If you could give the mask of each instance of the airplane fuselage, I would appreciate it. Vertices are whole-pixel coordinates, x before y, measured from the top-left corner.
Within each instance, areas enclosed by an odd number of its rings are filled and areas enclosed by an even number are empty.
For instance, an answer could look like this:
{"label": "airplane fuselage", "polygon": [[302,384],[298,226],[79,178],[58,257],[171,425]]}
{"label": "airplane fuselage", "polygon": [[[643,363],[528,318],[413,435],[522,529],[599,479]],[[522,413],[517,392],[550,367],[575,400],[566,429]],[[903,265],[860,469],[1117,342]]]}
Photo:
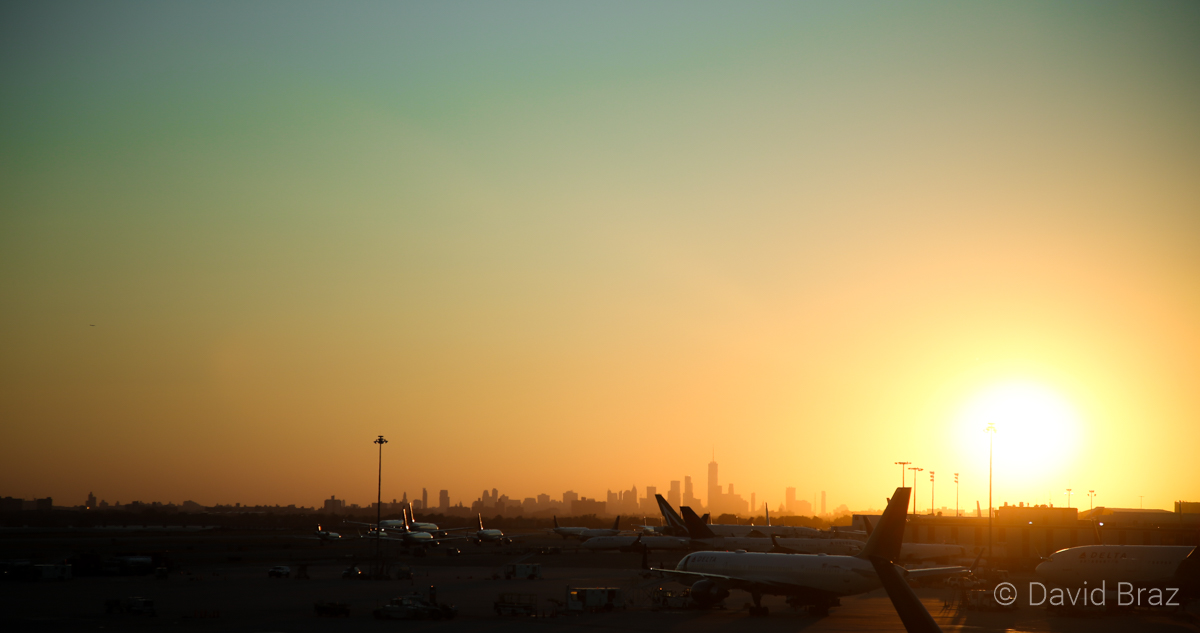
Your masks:
{"label": "airplane fuselage", "polygon": [[737,552],[696,552],[686,555],[676,566],[675,570],[736,577],[778,587],[777,595],[790,595],[808,592],[819,592],[836,596],[845,596],[868,592],[882,585],[870,561],[850,556],[842,556]]}
{"label": "airplane fuselage", "polygon": [[1035,568],[1039,576],[1056,584],[1067,586],[1081,586],[1085,582],[1093,586],[1103,582],[1114,588],[1119,581],[1140,584],[1165,582],[1173,579],[1184,559],[1194,550],[1195,546],[1111,545],[1089,545],[1058,550]]}
{"label": "airplane fuselage", "polygon": [[582,542],[581,548],[595,550],[617,550],[633,548],[638,543],[650,550],[687,550],[694,549],[691,539],[668,536],[642,536],[639,542],[637,536],[621,535],[611,535],[592,538]]}

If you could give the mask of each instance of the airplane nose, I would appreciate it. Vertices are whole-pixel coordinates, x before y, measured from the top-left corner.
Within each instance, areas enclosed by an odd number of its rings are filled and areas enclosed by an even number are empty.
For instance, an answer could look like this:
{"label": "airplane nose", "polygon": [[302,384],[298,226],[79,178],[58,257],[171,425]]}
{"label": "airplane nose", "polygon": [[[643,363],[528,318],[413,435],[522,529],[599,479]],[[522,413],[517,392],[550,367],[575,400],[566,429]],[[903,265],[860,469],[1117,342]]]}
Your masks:
{"label": "airplane nose", "polygon": [[1048,575],[1050,571],[1050,561],[1045,561],[1038,564],[1035,568],[1035,573],[1044,577]]}

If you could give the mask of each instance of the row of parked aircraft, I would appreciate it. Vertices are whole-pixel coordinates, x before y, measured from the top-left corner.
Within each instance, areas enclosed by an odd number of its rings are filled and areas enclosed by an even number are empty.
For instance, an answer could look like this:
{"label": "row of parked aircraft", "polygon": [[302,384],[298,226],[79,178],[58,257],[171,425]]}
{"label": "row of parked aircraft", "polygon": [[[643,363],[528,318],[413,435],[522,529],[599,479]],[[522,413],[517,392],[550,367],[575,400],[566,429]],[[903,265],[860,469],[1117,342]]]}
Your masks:
{"label": "row of parked aircraft", "polygon": [[[366,534],[358,537],[400,542],[407,547],[429,547],[457,541],[472,541],[478,544],[487,543],[507,544],[513,542],[514,537],[505,535],[500,529],[485,529],[481,515],[477,515],[478,521],[478,529],[472,527],[441,529],[436,524],[412,520],[411,506],[402,510],[402,519],[381,520],[378,524],[346,521],[347,524],[368,528]],[[319,524],[314,536],[308,537],[325,543],[339,541],[344,538],[341,534],[323,529]],[[475,529],[474,534],[452,535],[456,532],[468,532]]]}
{"label": "row of parked aircraft", "polygon": [[[960,566],[908,569],[899,566],[910,488],[897,488],[878,524],[857,554],[801,556],[776,553],[732,552],[695,552],[685,555],[673,569],[655,569],[662,575],[691,586],[691,597],[699,602],[715,603],[724,599],[732,588],[750,592],[754,605],[751,615],[766,615],[767,609],[761,606],[762,595],[784,595],[793,606],[808,605],[818,614],[824,614],[842,598],[884,587],[909,633],[941,631],[909,586],[907,580],[967,575],[973,570]],[[1036,573],[1043,579],[1073,590],[1107,588],[1113,602],[1120,602],[1121,583],[1126,583],[1126,597],[1148,595],[1151,601],[1138,604],[1181,605],[1200,596],[1200,548],[1194,546],[1086,545],[1056,551],[1037,566]],[[1157,592],[1159,602],[1152,601]]]}
{"label": "row of parked aircraft", "polygon": [[[783,595],[793,606],[809,606],[819,615],[838,605],[840,598],[884,587],[909,633],[941,631],[909,586],[908,580],[969,575],[973,570],[959,565],[905,570],[898,562],[953,558],[966,554],[963,546],[902,543],[911,488],[897,488],[877,526],[866,525],[866,540],[796,536],[784,526],[750,526],[707,523],[686,506],[677,514],[661,496],[657,498],[666,525],[637,535],[620,535],[619,516],[612,528],[595,529],[558,526],[556,517],[553,532],[566,538],[580,538],[587,549],[618,549],[646,552],[655,549],[699,550],[686,554],[673,569],[651,570],[690,586],[693,599],[703,604],[721,602],[733,588],[749,592],[754,602],[752,615],[767,615],[760,599],[765,595]],[[1200,597],[1200,548],[1187,546],[1089,545],[1059,550],[1043,560],[1035,572],[1045,580],[1070,587],[1104,585],[1114,592],[1118,583],[1131,583],[1138,588],[1171,585],[1179,590],[1173,598],[1180,601]],[[475,535],[451,536],[453,532],[475,530],[471,528],[439,529],[435,524],[414,522],[406,508],[402,520],[387,525],[363,524],[373,529],[372,537],[403,541],[408,534],[412,544],[427,546],[454,540],[506,543],[512,540],[500,530],[485,530],[481,517]],[[337,540],[342,536],[318,528],[316,539]]]}

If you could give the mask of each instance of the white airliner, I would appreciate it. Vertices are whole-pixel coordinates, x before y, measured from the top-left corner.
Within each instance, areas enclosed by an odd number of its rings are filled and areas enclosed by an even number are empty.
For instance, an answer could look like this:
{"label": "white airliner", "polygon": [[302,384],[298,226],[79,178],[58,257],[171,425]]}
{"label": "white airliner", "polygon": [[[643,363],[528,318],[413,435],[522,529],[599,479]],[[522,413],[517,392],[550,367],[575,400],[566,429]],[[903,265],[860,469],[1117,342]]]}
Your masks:
{"label": "white airliner", "polygon": [[477,544],[481,544],[485,542],[494,542],[499,545],[506,544],[511,544],[515,538],[522,538],[518,536],[506,536],[500,529],[485,529],[482,521],[481,514],[477,514],[479,529],[472,538]]}
{"label": "white airliner", "polygon": [[[808,527],[770,525],[769,509],[766,514],[767,520],[767,525],[706,524],[716,537],[763,537],[778,536],[790,538],[816,538],[825,535],[822,531]],[[656,494],[656,498],[665,523],[661,531],[676,536],[688,536],[689,532],[686,521],[670,505],[660,494]],[[696,514],[689,508],[681,508],[685,515],[690,514]],[[697,516],[703,524],[703,518]]]}
{"label": "white airliner", "polygon": [[1106,583],[1108,590],[1116,591],[1119,581],[1139,585],[1169,583],[1178,580],[1190,584],[1200,580],[1200,548],[1192,546],[1115,545],[1087,545],[1057,550],[1036,567],[1036,573],[1043,578],[1059,585],[1082,588],[1084,582],[1093,587]]}
{"label": "white airliner", "polygon": [[321,542],[322,545],[329,542],[339,541],[343,538],[340,534],[323,529],[321,525],[318,525],[316,531],[313,536],[309,536],[295,537],[322,541]]}
{"label": "white airliner", "polygon": [[690,538],[698,544],[692,549],[757,552],[764,553],[768,552],[802,554],[823,554],[854,555],[861,551],[864,545],[862,541],[850,539],[818,538],[783,538],[773,535],[769,538],[751,537],[718,536],[688,507],[683,507],[684,519]]}
{"label": "white airliner", "polygon": [[741,589],[751,594],[754,604],[752,615],[766,615],[766,609],[761,604],[762,595],[784,595],[793,606],[810,605],[817,614],[826,614],[829,608],[839,605],[839,597],[863,593],[884,586],[909,630],[939,630],[905,583],[905,578],[940,577],[968,574],[969,570],[963,567],[935,568],[909,571],[895,566],[892,561],[898,559],[911,488],[897,488],[877,528],[864,545],[862,551],[856,556],[728,552],[696,552],[686,555],[674,569],[654,570],[691,586],[691,598],[702,604],[715,604],[727,597],[731,589]]}
{"label": "white airliner", "polygon": [[[406,529],[421,532],[427,532],[437,537],[444,536],[447,532],[455,531],[454,529],[442,530],[435,523],[420,522],[416,522],[410,501],[406,508],[402,508],[402,519],[384,519],[379,522],[378,527],[385,529]],[[373,528],[377,525],[373,523],[364,523],[345,521],[349,524],[369,527]]]}
{"label": "white airliner", "polygon": [[610,536],[615,536],[620,534],[619,524],[620,520],[620,516],[617,517],[612,528],[601,528],[567,527],[559,526],[556,515],[553,519],[553,526],[552,531],[565,539],[574,538],[582,540],[586,540],[597,537]]}
{"label": "white airliner", "polygon": [[[910,563],[932,561],[948,563],[955,559],[959,559],[968,556],[967,547],[955,544],[937,543],[902,543],[899,558],[896,562]],[[865,534],[870,535],[872,531],[872,527],[868,518],[864,516]]]}

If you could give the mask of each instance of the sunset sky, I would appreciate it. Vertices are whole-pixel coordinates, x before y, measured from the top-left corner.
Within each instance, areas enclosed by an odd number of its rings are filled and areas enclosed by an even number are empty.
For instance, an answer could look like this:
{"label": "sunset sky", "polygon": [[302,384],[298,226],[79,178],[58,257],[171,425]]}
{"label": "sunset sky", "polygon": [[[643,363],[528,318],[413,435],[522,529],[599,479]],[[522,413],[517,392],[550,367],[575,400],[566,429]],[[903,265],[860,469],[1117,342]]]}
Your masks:
{"label": "sunset sky", "polygon": [[705,467],[715,449],[723,481],[776,507],[789,485],[804,499],[825,489],[831,506],[878,507],[899,482],[899,460],[923,467],[917,505],[929,506],[928,470],[937,471],[937,506],[953,505],[952,472],[962,473],[961,504],[987,503],[988,420],[997,423],[995,501],[1066,504],[1065,489],[1098,491],[1097,505],[1170,508],[1175,499],[1200,499],[1200,3],[1117,3],[688,3],[521,3],[3,3],[0,19],[0,496],[119,500],[318,504],[332,494],[365,505],[375,499],[376,435],[385,434],[383,497],[445,489],[468,505],[486,486],[517,498],[572,489],[588,497],[692,476],[704,498]]}

